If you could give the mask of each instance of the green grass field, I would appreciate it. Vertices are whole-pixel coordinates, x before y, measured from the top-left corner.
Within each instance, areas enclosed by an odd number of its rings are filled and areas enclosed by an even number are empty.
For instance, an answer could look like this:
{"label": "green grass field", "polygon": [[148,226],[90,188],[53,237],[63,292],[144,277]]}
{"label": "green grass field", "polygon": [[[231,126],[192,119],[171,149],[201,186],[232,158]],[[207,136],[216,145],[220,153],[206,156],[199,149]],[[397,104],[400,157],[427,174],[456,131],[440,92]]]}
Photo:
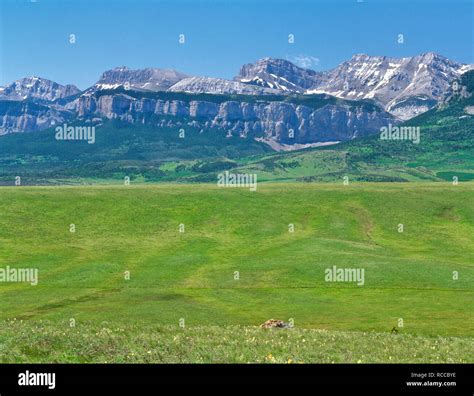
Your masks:
{"label": "green grass field", "polygon": [[[302,361],[474,361],[474,183],[447,183],[356,183],[346,187],[341,184],[259,184],[257,192],[206,185],[150,185],[66,187],[1,187],[0,192],[0,268],[38,268],[39,280],[37,287],[22,283],[0,283],[0,361],[263,361],[271,353],[278,362],[287,360]],[[325,282],[325,269],[334,266],[341,268],[364,268],[365,284]],[[248,331],[259,347],[221,350],[218,345],[223,334],[245,343]],[[271,318],[295,321],[295,329],[268,332],[253,327]],[[106,336],[91,340],[104,329],[113,333],[122,328],[128,341],[114,354],[104,352],[107,345],[120,341]],[[190,336],[190,349],[183,352],[185,343],[173,349],[173,336]],[[166,359],[158,347],[148,354],[150,344],[167,346]],[[403,319],[398,335],[389,333]],[[360,349],[351,347],[355,339],[360,339]],[[186,322],[184,330],[177,327],[181,318]],[[399,223],[404,225],[404,233],[398,232]],[[70,224],[75,224],[76,232],[70,233]],[[139,354],[127,360],[130,351]],[[277,343],[274,350],[264,344]],[[294,233],[289,232],[289,224],[294,224]],[[106,344],[93,348],[101,339]],[[308,347],[300,341],[307,336]],[[69,327],[73,317],[77,327]],[[287,338],[289,344],[277,344]],[[454,270],[460,276],[453,280]]]}

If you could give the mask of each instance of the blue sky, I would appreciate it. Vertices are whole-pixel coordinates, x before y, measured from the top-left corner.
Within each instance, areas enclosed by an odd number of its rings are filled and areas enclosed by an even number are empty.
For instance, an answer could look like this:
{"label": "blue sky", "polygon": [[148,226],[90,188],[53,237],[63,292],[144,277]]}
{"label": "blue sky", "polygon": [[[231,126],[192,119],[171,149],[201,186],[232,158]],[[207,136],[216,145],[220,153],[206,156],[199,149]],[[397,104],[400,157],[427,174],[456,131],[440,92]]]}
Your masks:
{"label": "blue sky", "polygon": [[[325,70],[336,66],[356,53],[366,53],[370,55],[409,56],[432,50],[460,62],[473,63],[474,15],[472,0],[395,0],[335,0],[331,1],[265,0],[166,0],[35,0],[0,0],[0,86],[30,74],[45,77],[63,84],[72,83],[83,89],[93,84],[104,70],[125,65],[132,68],[155,67],[176,69],[189,74],[231,78],[237,74],[240,66],[267,56],[289,59],[317,70]],[[397,43],[398,34],[404,34],[404,44]],[[184,33],[186,42],[180,45],[178,37]],[[288,43],[288,34],[294,34],[294,43]],[[75,34],[75,45],[69,42],[70,34]]]}

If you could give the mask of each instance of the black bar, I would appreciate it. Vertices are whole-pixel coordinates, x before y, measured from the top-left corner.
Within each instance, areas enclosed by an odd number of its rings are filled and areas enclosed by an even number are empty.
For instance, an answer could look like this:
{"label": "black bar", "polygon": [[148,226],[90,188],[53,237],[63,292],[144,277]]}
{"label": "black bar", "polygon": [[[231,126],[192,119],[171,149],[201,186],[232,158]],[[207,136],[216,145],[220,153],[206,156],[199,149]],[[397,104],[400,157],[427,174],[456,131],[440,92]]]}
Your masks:
{"label": "black bar", "polygon": [[[391,394],[461,394],[472,395],[474,391],[474,364],[468,364],[412,364],[367,364],[361,365],[341,364],[331,365],[319,364],[285,365],[252,365],[213,365],[203,364],[187,365],[113,364],[4,364],[0,366],[0,396],[42,392],[60,394],[70,394],[74,391],[86,394],[96,390],[118,391],[131,390],[136,391],[167,384],[182,387],[205,385],[231,385],[224,388],[230,390],[234,386],[266,384],[274,386],[275,391],[280,385],[290,385],[296,388],[300,386],[309,386],[314,389],[333,391],[346,391],[350,394],[364,394],[373,393],[382,395]],[[49,389],[47,385],[19,385],[19,374],[27,373],[55,373],[55,389]],[[420,382],[426,385],[408,386],[406,382]],[[426,381],[442,383],[442,385],[427,384]]]}

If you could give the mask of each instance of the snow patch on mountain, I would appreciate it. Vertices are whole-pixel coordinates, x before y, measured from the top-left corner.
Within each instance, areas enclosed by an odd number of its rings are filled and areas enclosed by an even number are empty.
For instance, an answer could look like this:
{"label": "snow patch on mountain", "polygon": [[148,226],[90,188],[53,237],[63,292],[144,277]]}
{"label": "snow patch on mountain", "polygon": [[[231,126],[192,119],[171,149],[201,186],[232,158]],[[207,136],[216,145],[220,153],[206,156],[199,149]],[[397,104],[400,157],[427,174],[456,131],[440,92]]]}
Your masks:
{"label": "snow patch on mountain", "polygon": [[188,75],[174,70],[153,68],[138,69],[136,70],[130,69],[127,67],[124,66],[105,71],[95,85],[95,89],[114,89],[121,86],[132,89],[155,91],[164,91],[181,80],[188,77]]}
{"label": "snow patch on mountain", "polygon": [[216,94],[241,94],[248,95],[271,94],[276,94],[280,93],[279,91],[274,89],[245,84],[240,82],[217,78],[205,77],[190,77],[180,81],[168,89],[168,91],[173,92],[201,93]]}

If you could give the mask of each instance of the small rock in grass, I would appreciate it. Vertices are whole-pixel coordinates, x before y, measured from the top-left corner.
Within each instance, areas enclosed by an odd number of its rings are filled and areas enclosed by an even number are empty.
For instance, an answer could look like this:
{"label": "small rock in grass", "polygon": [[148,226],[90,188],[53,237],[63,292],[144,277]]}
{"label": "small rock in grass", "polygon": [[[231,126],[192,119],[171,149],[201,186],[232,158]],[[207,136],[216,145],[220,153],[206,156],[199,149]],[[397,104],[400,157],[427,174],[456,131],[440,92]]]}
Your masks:
{"label": "small rock in grass", "polygon": [[279,320],[272,319],[268,320],[259,326],[262,328],[268,329],[269,328],[289,328],[291,327],[289,323],[285,323],[284,321],[280,320]]}

